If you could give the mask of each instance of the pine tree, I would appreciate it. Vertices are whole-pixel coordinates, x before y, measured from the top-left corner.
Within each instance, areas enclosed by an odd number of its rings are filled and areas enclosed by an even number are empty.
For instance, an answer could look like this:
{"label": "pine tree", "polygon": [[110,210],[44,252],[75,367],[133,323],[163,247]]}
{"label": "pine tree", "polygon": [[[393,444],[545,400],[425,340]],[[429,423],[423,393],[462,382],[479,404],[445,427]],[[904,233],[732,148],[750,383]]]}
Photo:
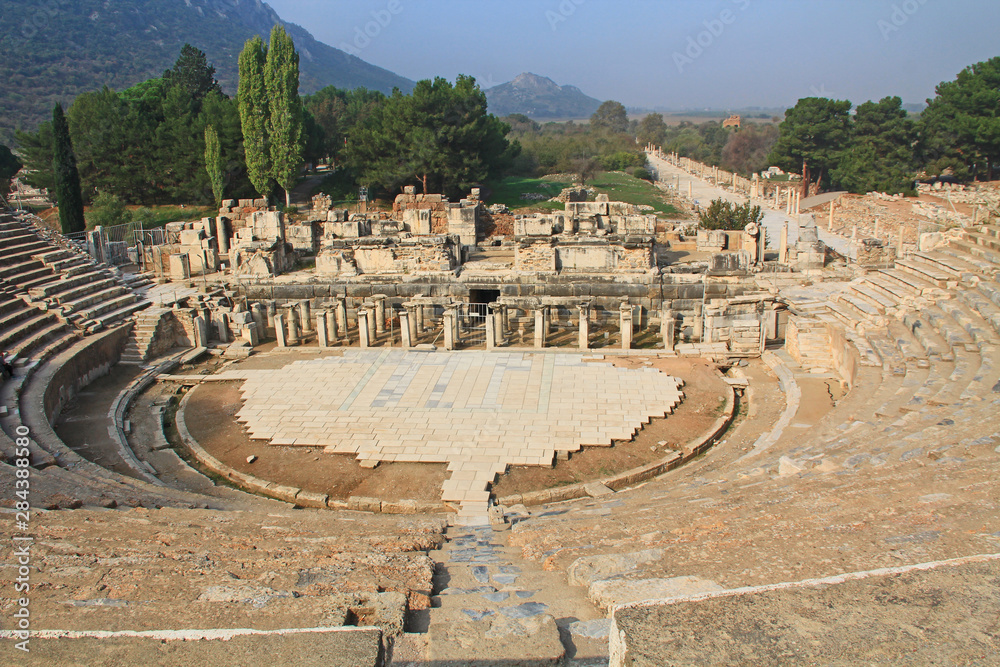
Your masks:
{"label": "pine tree", "polygon": [[62,106],[57,103],[53,112],[53,134],[54,138],[53,165],[57,200],[62,233],[69,234],[85,231],[86,226],[80,180],[67,122]]}
{"label": "pine tree", "polygon": [[281,25],[276,25],[271,32],[264,77],[269,109],[268,121],[272,178],[286,191],[286,205],[290,205],[290,191],[295,185],[303,164],[303,108],[299,93],[299,56],[295,50],[293,41]]}
{"label": "pine tree", "polygon": [[216,205],[221,206],[224,186],[223,163],[218,133],[213,125],[207,125],[205,131],[205,160],[206,170],[209,176]]}
{"label": "pine tree", "polygon": [[268,102],[264,75],[268,49],[258,35],[245,42],[245,46],[239,57],[239,81],[237,99],[243,132],[245,155],[248,175],[254,187],[263,198],[268,198],[271,190],[271,180],[270,153],[268,143]]}

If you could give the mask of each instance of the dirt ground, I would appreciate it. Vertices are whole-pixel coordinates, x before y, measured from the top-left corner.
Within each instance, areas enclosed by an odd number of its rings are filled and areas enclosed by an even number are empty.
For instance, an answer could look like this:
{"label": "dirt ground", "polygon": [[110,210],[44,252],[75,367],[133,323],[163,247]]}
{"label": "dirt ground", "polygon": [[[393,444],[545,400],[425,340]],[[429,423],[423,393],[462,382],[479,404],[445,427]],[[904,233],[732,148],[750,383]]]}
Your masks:
{"label": "dirt ground", "polygon": [[[209,383],[195,388],[186,408],[186,423],[193,437],[211,454],[237,470],[274,482],[326,494],[335,499],[345,500],[350,496],[369,496],[390,500],[411,499],[433,501],[440,499],[441,485],[449,475],[444,464],[383,463],[374,469],[365,469],[351,456],[325,454],[320,447],[279,447],[251,439],[234,417],[242,405],[238,383]],[[634,357],[614,360],[615,365],[625,368],[638,368],[648,363],[659,370],[685,380],[685,399],[667,419],[653,419],[632,441],[616,443],[613,447],[590,447],[551,468],[531,467],[514,467],[493,486],[497,495],[518,493],[602,478],[659,460],[671,449],[678,448],[694,436],[707,430],[721,412],[723,406],[722,393],[726,387],[711,363],[698,359],[650,359]],[[301,353],[258,355],[240,364],[241,368],[276,368],[304,358]],[[194,372],[213,372],[222,366],[214,359]],[[315,356],[339,355],[337,350]],[[246,462],[249,456],[258,457],[251,465]]]}
{"label": "dirt ground", "polygon": [[[322,448],[272,446],[263,441],[252,441],[234,416],[242,404],[238,383],[213,383],[196,387],[186,409],[186,424],[193,437],[211,454],[236,470],[278,483],[327,494],[332,498],[345,500],[350,496],[378,497],[384,500],[411,499],[429,501],[440,500],[442,482],[449,476],[445,464],[384,463],[373,469],[363,469],[354,457],[325,454]],[[251,464],[247,464],[247,458],[252,455],[259,457]]]}
{"label": "dirt ground", "polygon": [[668,418],[655,418],[630,441],[618,441],[611,447],[586,447],[567,461],[558,461],[553,468],[521,466],[512,467],[493,486],[494,494],[501,496],[590,481],[622,472],[662,459],[670,449],[679,449],[689,440],[708,429],[721,413],[724,406],[723,394],[727,384],[718,376],[713,363],[700,359],[647,359],[638,357],[616,358],[613,365],[623,368],[641,368],[647,362],[655,368],[685,381],[683,401]]}

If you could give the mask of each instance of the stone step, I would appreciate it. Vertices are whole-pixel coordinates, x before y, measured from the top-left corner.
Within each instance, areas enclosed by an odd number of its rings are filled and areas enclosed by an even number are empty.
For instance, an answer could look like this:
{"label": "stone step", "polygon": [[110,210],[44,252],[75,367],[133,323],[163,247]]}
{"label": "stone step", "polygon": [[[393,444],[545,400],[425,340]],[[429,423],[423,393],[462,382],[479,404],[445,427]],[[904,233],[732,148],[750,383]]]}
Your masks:
{"label": "stone step", "polygon": [[79,298],[60,304],[60,309],[64,315],[68,316],[74,313],[85,311],[89,308],[110,302],[125,295],[134,296],[127,288],[112,282],[105,288],[101,290],[89,293]]}
{"label": "stone step", "polygon": [[919,252],[913,253],[912,258],[917,262],[921,262],[949,275],[954,279],[958,279],[964,281],[968,280],[970,277],[979,273],[979,268],[972,264],[958,258],[939,251],[931,251],[929,252]]}
{"label": "stone step", "polygon": [[95,276],[94,279],[62,291],[52,293],[47,297],[52,303],[69,307],[68,313],[78,309],[76,305],[80,303],[88,296],[117,285],[116,281],[109,277],[103,277]]}
{"label": "stone step", "polygon": [[35,309],[30,309],[22,313],[17,313],[17,317],[10,326],[0,332],[0,349],[8,350],[16,341],[23,339],[39,329],[57,320],[54,314],[41,312]]}
{"label": "stone step", "polygon": [[929,307],[921,310],[921,318],[926,320],[941,336],[951,347],[969,345],[973,344],[972,338],[948,315],[936,307]]}
{"label": "stone step", "polygon": [[867,278],[867,286],[874,291],[881,294],[897,305],[907,301],[913,297],[919,295],[916,291],[907,286],[902,285],[885,277],[881,273],[869,275]]}
{"label": "stone step", "polygon": [[920,317],[916,311],[909,311],[904,317],[903,322],[913,334],[915,339],[920,343],[928,356],[936,356],[945,361],[953,360],[954,356],[951,347],[930,324]]}
{"label": "stone step", "polygon": [[963,233],[963,239],[968,241],[995,251],[1000,250],[1000,239],[990,234],[968,230]]}
{"label": "stone step", "polygon": [[974,266],[979,272],[992,275],[998,271],[998,267],[994,264],[965,251],[961,248],[957,247],[949,242],[949,245],[943,246],[936,249],[938,253],[952,257],[965,263]]}
{"label": "stone step", "polygon": [[96,320],[107,314],[115,312],[136,302],[137,298],[133,293],[126,291],[115,296],[79,310],[74,313],[85,320]]}
{"label": "stone step", "polygon": [[99,318],[92,320],[87,323],[87,331],[100,330],[114,324],[126,319],[135,313],[144,309],[152,305],[151,302],[136,297],[135,301],[121,308],[104,314]]}
{"label": "stone step", "polygon": [[891,417],[898,416],[903,406],[909,402],[920,387],[925,384],[930,373],[930,369],[921,369],[914,366],[907,366],[902,384],[891,398],[876,409],[875,414],[884,417]]}
{"label": "stone step", "polygon": [[909,273],[917,282],[921,289],[931,291],[933,287],[943,288],[956,287],[956,282],[953,276],[926,263],[905,259],[896,261],[896,267],[903,272]]}
{"label": "stone step", "polygon": [[863,283],[851,283],[850,290],[856,294],[857,298],[865,300],[869,303],[880,313],[885,314],[887,310],[898,308],[899,304],[898,300],[887,295],[875,289],[867,281]]}
{"label": "stone step", "polygon": [[12,354],[22,358],[36,355],[39,348],[44,348],[46,344],[54,339],[64,341],[62,344],[51,350],[52,355],[73,343],[75,339],[67,339],[63,336],[69,331],[67,325],[63,322],[54,320],[45,325],[34,329],[26,336],[20,339],[12,345],[7,345],[6,349]]}
{"label": "stone step", "polygon": [[967,306],[959,299],[951,299],[938,301],[938,307],[952,317],[972,339],[976,345],[990,344],[999,342],[990,324]]}
{"label": "stone step", "polygon": [[918,340],[914,338],[912,332],[903,324],[896,320],[891,320],[888,327],[889,331],[895,342],[897,348],[905,361],[911,361],[927,359],[927,353]]}
{"label": "stone step", "polygon": [[963,240],[952,240],[948,242],[950,246],[967,254],[988,262],[990,266],[989,270],[995,271],[1000,269],[1000,254],[990,248],[980,245],[973,240],[969,239]]}

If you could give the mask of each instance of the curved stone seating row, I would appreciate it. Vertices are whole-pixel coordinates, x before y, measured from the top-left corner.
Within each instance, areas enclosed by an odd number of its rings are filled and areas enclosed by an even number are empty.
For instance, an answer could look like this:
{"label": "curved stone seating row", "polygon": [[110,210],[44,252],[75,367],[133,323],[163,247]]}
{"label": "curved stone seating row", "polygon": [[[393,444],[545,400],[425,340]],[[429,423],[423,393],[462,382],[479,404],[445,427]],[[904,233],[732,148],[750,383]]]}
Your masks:
{"label": "curved stone seating row", "polygon": [[[311,628],[353,625],[380,627],[387,635],[398,635],[404,628],[406,610],[428,608],[434,567],[426,553],[442,542],[443,521],[428,517],[387,517],[346,512],[338,515],[314,511],[228,512],[168,509],[157,510],[44,512],[32,522],[33,535],[45,548],[32,552],[32,630],[98,631],[136,631],[229,628]],[[4,586],[13,586],[16,569],[6,568],[0,577]]]}
{"label": "curved stone seating row", "polygon": [[[14,461],[16,429],[21,426],[28,427],[31,453],[32,478],[39,482],[37,488],[33,485],[33,498],[42,507],[72,507],[90,505],[103,507],[126,506],[160,507],[165,506],[192,507],[208,507],[217,504],[210,498],[155,485],[113,472],[82,457],[64,444],[53,431],[51,423],[62,404],[75,391],[72,387],[84,380],[71,377],[76,371],[75,365],[79,359],[100,356],[99,346],[110,344],[104,339],[124,336],[124,330],[120,329],[76,342],[73,346],[17,368],[14,377],[2,386],[3,403],[14,409],[0,420],[0,452],[8,465]],[[96,372],[93,365],[84,360],[82,366],[87,374]],[[13,476],[3,476],[3,483],[13,483]]]}
{"label": "curved stone seating row", "polygon": [[[860,367],[852,391],[812,427],[795,429],[758,456],[718,465],[678,470],[641,488],[604,499],[551,506],[514,527],[514,539],[526,557],[566,571],[571,584],[590,586],[591,599],[604,607],[631,596],[669,597],[654,592],[682,587],[752,585],[882,566],[891,552],[906,562],[972,554],[966,533],[986,519],[975,511],[991,512],[990,491],[1000,459],[1000,423],[996,409],[1000,399],[1000,283],[995,282],[1000,253],[968,252],[968,241],[911,257],[892,271],[873,274],[855,282],[830,298],[828,311],[814,313],[868,350],[881,364]],[[925,534],[918,528],[933,507],[934,527]],[[591,526],[593,512],[609,516],[596,527]],[[898,545],[921,544],[919,552]]]}
{"label": "curved stone seating row", "polygon": [[42,232],[40,228],[23,219],[0,223],[0,281],[9,292],[20,294],[28,301],[47,311],[55,314],[81,331],[94,332],[102,330],[129,317],[135,312],[148,306],[149,302],[139,297],[116,270],[97,263],[52,232]]}

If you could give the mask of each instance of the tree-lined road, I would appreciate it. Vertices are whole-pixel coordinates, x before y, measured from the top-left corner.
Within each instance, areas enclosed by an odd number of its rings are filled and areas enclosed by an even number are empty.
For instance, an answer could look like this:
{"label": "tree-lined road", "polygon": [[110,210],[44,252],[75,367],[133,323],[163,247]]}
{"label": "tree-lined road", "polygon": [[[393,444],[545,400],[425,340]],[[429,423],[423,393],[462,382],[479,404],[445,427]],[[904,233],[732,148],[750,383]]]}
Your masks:
{"label": "tree-lined road", "polygon": [[[668,185],[676,182],[678,175],[680,179],[679,195],[687,197],[690,185],[693,200],[706,208],[713,200],[721,198],[738,206],[745,203],[750,199],[742,194],[731,192],[687,172],[652,153],[647,153],[648,162],[652,167],[658,182]],[[789,246],[798,241],[799,218],[804,216],[789,216],[785,213],[768,207],[767,202],[755,200],[753,204],[760,204],[764,214],[763,225],[767,232],[770,243],[769,248],[777,249],[782,228],[787,224],[789,231]],[[841,254],[849,255],[851,244],[849,240],[819,228],[819,239]]]}

